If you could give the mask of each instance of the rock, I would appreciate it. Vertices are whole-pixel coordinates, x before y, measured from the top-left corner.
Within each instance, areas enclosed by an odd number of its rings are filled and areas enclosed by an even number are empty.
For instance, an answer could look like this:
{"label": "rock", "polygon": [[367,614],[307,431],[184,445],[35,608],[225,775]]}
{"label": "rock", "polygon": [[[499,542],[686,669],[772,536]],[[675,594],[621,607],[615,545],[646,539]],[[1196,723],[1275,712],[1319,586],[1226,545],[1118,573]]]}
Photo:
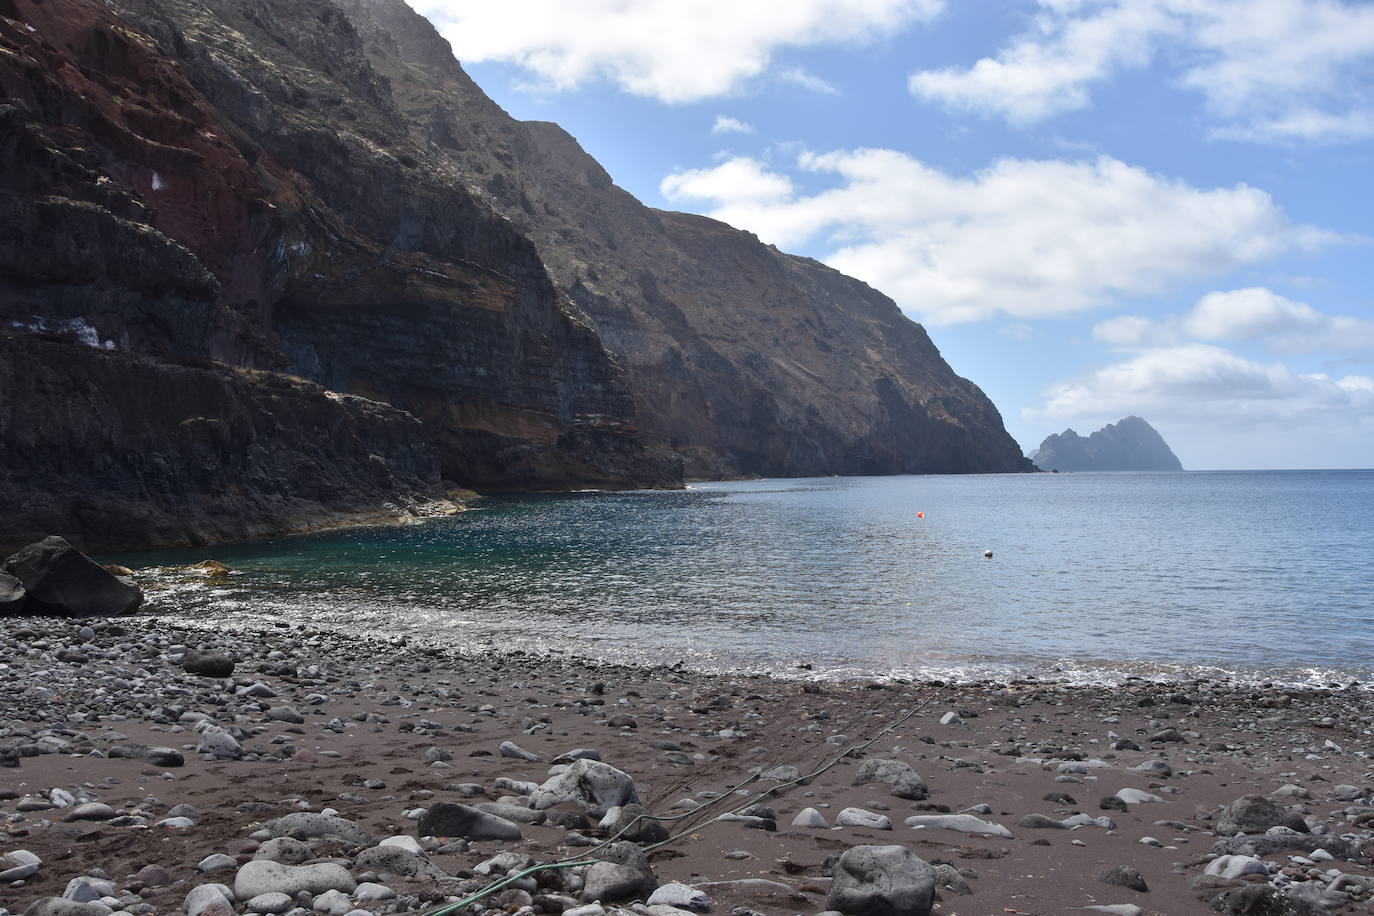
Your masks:
{"label": "rock", "polygon": [[394,845],[388,845],[384,844],[364,850],[354,859],[354,868],[387,873],[405,877],[427,877],[444,878],[448,877],[447,873],[433,863],[423,854]]}
{"label": "rock", "polygon": [[358,885],[352,895],[355,900],[364,901],[377,901],[391,899],[397,896],[396,891],[389,887],[375,882],[363,882]]}
{"label": "rock", "polygon": [[278,837],[290,837],[300,840],[322,837],[335,836],[347,843],[358,846],[370,846],[374,842],[371,836],[364,828],[340,816],[309,812],[297,812],[266,822],[262,826]]}
{"label": "rock", "polygon": [[266,718],[273,721],[277,721],[286,722],[292,724],[303,724],[305,720],[304,716],[297,710],[293,707],[288,705],[269,708],[266,714]]}
{"label": "rock", "polygon": [[163,866],[155,864],[149,864],[138,871],[135,876],[136,881],[145,887],[163,887],[172,884],[175,880],[171,873]]}
{"label": "rock", "polygon": [[829,908],[850,916],[929,916],[933,903],[936,883],[935,870],[907,848],[900,846],[862,846],[854,846],[842,854],[832,869],[833,879],[827,902]]}
{"label": "rock", "polygon": [[1130,866],[1122,865],[1109,868],[1096,874],[1096,880],[1102,883],[1110,885],[1124,887],[1144,893],[1149,891],[1148,884],[1138,870]]}
{"label": "rock", "polygon": [[1275,826],[1285,826],[1299,833],[1309,833],[1309,827],[1300,815],[1285,808],[1261,795],[1249,794],[1232,801],[1217,819],[1215,831],[1220,836],[1233,836],[1237,834],[1259,834]]}
{"label": "rock", "polygon": [[953,815],[919,815],[906,818],[905,825],[917,829],[944,829],[973,834],[990,835],[1008,839],[1013,838],[1013,834],[1002,825],[982,820],[971,815],[963,814]]}
{"label": "rock", "polygon": [[535,809],[545,809],[568,802],[580,802],[596,817],[603,817],[610,807],[640,803],[634,782],[629,775],[605,763],[588,759],[579,759],[570,765],[567,770],[550,778],[530,796],[530,806]]}
{"label": "rock", "polygon": [[1240,855],[1222,855],[1206,864],[1204,875],[1219,877],[1227,879],[1237,879],[1250,874],[1267,876],[1270,870],[1261,859],[1252,856]]}
{"label": "rock", "polygon": [[1173,768],[1167,761],[1160,759],[1150,759],[1130,768],[1131,771],[1155,776],[1161,778],[1167,778],[1173,776]]}
{"label": "rock", "polygon": [[559,755],[553,759],[552,763],[557,764],[568,764],[580,759],[586,759],[600,761],[602,758],[599,750],[588,748],[576,748]]}
{"label": "rock", "polygon": [[97,901],[104,897],[113,896],[114,890],[112,883],[108,880],[85,876],[80,876],[70,880],[66,886],[62,895],[63,899],[79,903]]}
{"label": "rock", "polygon": [[209,754],[218,759],[224,759],[237,760],[243,757],[244,751],[241,745],[235,737],[223,728],[219,726],[209,726],[201,733],[200,740],[197,746],[197,752]]}
{"label": "rock", "polygon": [[34,901],[23,912],[23,916],[109,916],[112,912],[111,908],[100,903],[91,902],[79,903],[59,897],[45,897]]}
{"label": "rock", "polygon": [[548,815],[543,811],[538,811],[518,805],[499,802],[485,802],[471,806],[477,809],[515,823],[520,823],[532,825],[542,825],[547,821]]}
{"label": "rock", "polygon": [[656,843],[668,839],[668,832],[661,823],[649,817],[649,812],[637,803],[611,807],[597,826],[605,834],[640,844]]}
{"label": "rock", "polygon": [[217,853],[204,857],[196,866],[197,870],[207,874],[236,868],[238,864],[236,858],[223,854]]}
{"label": "rock", "polygon": [[277,916],[286,912],[296,906],[293,898],[287,894],[276,892],[272,892],[255,896],[246,902],[247,911]]}
{"label": "rock", "polygon": [[599,861],[590,866],[584,877],[583,898],[588,901],[619,902],[650,894],[655,889],[656,881],[633,866],[604,861]]}
{"label": "rock", "polygon": [[16,849],[0,856],[0,883],[6,883],[26,879],[36,874],[42,864],[42,860],[32,852],[22,849]]}
{"label": "rock", "polygon": [[910,800],[921,800],[927,798],[929,794],[928,786],[919,774],[909,765],[902,761],[879,759],[865,760],[854,777],[853,786],[861,785],[873,782],[879,782],[888,785],[893,796]]}
{"label": "rock", "polygon": [[827,829],[829,825],[824,817],[816,808],[809,807],[804,809],[795,816],[792,822],[792,826],[810,829]]}
{"label": "rock", "polygon": [[769,779],[781,782],[792,782],[796,780],[800,777],[800,772],[795,766],[787,765],[779,765],[771,768],[765,771],[760,774],[761,778]]}
{"label": "rock", "polygon": [[185,765],[185,758],[182,752],[173,748],[160,746],[148,747],[144,754],[145,759],[154,766],[165,768],[176,768]]}
{"label": "rock", "polygon": [[307,843],[292,837],[274,837],[263,842],[254,853],[254,859],[273,861],[289,865],[299,865],[315,857],[315,853]]}
{"label": "rock", "polygon": [[529,761],[538,761],[542,759],[539,755],[528,751],[511,741],[502,741],[499,747],[500,756]]}
{"label": "rock", "polygon": [[96,616],[129,614],[143,602],[142,592],[131,580],[113,575],[58,536],[50,536],[13,554],[0,567],[0,571],[18,580],[27,594],[26,610],[62,615]]}
{"label": "rock", "polygon": [[429,808],[428,813],[417,822],[417,831],[419,836],[462,837],[475,840],[519,840],[522,835],[518,825],[501,817],[465,805],[443,802],[439,802]]}
{"label": "rock", "polygon": [[0,573],[0,616],[20,614],[27,600],[27,593],[19,579],[5,573]]}
{"label": "rock", "polygon": [[1118,796],[1105,796],[1099,800],[1098,807],[1102,810],[1125,812],[1129,809],[1126,800]]}
{"label": "rock", "polygon": [[1114,424],[1110,423],[1086,437],[1081,436],[1071,429],[1047,437],[1035,454],[1038,466],[1045,470],[1082,471],[1182,471],[1180,462],[1156,430],[1140,417],[1128,416]]}
{"label": "rock", "polygon": [[186,894],[183,906],[188,916],[225,916],[234,912],[233,906],[235,899],[233,892],[225,885],[217,883],[198,885]]}
{"label": "rock", "polygon": [[699,913],[709,913],[712,907],[710,898],[702,891],[681,883],[672,882],[659,886],[646,901],[648,906],[664,905]]}
{"label": "rock", "polygon": [[1159,803],[1163,803],[1164,799],[1157,795],[1137,789],[1131,788],[1123,788],[1116,793],[1116,797],[1126,804]]}
{"label": "rock", "polygon": [[1182,734],[1176,728],[1166,728],[1149,737],[1151,742],[1162,743],[1187,743]]}
{"label": "rock", "polygon": [[330,916],[344,916],[354,908],[352,902],[348,896],[337,890],[329,890],[315,896],[312,902],[312,908],[315,912],[326,914]]}
{"label": "rock", "polygon": [[1236,916],[1326,916],[1330,911],[1322,905],[1297,896],[1285,894],[1273,887],[1265,884],[1260,884],[1233,888],[1216,895],[1209,904],[1214,912]]}
{"label": "rock", "polygon": [[190,649],[184,655],[181,662],[181,666],[186,672],[214,678],[222,678],[231,676],[235,667],[235,662],[227,654],[216,652],[204,652],[197,649]]}
{"label": "rock", "polygon": [[892,830],[892,823],[888,817],[854,807],[848,807],[839,812],[835,819],[835,825],[840,826],[862,828],[877,830]]}
{"label": "rock", "polygon": [[291,866],[263,859],[255,859],[242,866],[234,878],[234,894],[236,898],[245,900],[263,894],[277,892],[294,896],[302,891],[319,894],[331,889],[349,893],[355,889],[357,883],[342,866],[331,863]]}
{"label": "rock", "polygon": [[73,806],[68,811],[64,819],[69,822],[86,820],[99,821],[109,820],[117,816],[117,812],[108,804],[96,802],[90,802]]}
{"label": "rock", "polygon": [[378,843],[379,847],[396,847],[420,855],[424,855],[425,851],[415,838],[405,835],[399,835],[385,838]]}

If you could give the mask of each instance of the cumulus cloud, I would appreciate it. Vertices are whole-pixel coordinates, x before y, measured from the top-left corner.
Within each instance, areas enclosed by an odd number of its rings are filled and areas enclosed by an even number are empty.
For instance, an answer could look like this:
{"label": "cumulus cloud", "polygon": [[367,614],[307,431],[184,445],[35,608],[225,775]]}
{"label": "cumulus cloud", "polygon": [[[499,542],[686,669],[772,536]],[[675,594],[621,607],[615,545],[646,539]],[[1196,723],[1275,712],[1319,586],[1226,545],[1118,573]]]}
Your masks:
{"label": "cumulus cloud", "polygon": [[[509,0],[498,3],[476,3],[453,0],[411,0],[412,5],[438,27],[461,61],[506,61],[528,70],[538,85],[557,90],[571,89],[598,80],[609,80],[625,91],[671,103],[689,102],[734,93],[747,81],[769,71],[779,48],[863,43],[940,14],[945,0],[751,0],[745,3],[722,3],[717,0]],[[788,73],[816,80],[800,71],[782,71]]]}
{"label": "cumulus cloud", "polygon": [[1033,29],[1015,39],[995,57],[984,58],[969,66],[912,73],[908,83],[912,94],[956,109],[969,110],[1023,124],[1091,105],[1091,87],[1124,71],[1157,63],[1173,69],[1176,83],[1202,95],[1211,114],[1218,119],[1217,136],[1258,141],[1336,142],[1374,137],[1374,109],[1365,90],[1374,71],[1374,5],[1336,0],[1041,0]]}
{"label": "cumulus cloud", "polygon": [[1103,157],[1083,162],[1003,160],[970,177],[954,177],[895,150],[863,149],[800,154],[798,168],[833,180],[833,187],[808,194],[799,192],[792,179],[751,158],[730,158],[713,167],[679,172],[664,178],[660,191],[670,200],[703,208],[711,215],[785,248],[816,240],[831,247],[825,262],[891,295],[904,309],[933,324],[981,320],[999,313],[1022,318],[1062,315],[1106,305],[1119,296],[1155,293],[1185,279],[1220,273],[1297,248],[1318,246],[1333,237],[1316,229],[1293,224],[1265,192],[1245,185],[1205,190]]}
{"label": "cumulus cloud", "polygon": [[747,134],[756,132],[752,125],[738,119],[722,115],[718,115],[711,130],[712,134],[741,133]]}
{"label": "cumulus cloud", "polygon": [[1211,292],[1202,297],[1188,314],[1155,320],[1140,316],[1119,316],[1097,324],[1093,332],[1096,339],[1124,350],[1166,346],[1191,341],[1228,343],[1258,341],[1274,354],[1374,351],[1374,321],[1352,317],[1327,315],[1304,303],[1293,301],[1261,286],[1236,290]]}

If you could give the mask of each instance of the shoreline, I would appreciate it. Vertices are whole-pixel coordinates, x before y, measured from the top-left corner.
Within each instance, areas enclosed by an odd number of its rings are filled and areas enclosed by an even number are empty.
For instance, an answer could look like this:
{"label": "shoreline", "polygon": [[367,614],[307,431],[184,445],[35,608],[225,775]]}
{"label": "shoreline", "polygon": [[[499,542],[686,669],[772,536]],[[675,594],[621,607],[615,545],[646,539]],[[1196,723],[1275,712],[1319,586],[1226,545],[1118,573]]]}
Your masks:
{"label": "shoreline", "polygon": [[[449,845],[423,839],[410,815],[441,802],[490,803],[512,818],[543,819],[527,808],[530,784],[544,783],[557,755],[588,747],[633,779],[645,808],[668,813],[684,796],[703,802],[763,769],[794,765],[802,774],[897,721],[918,702],[930,704],[878,739],[862,758],[904,762],[928,787],[928,798],[904,798],[882,783],[853,784],[863,761],[847,757],[821,777],[764,802],[775,818],[704,825],[650,860],[659,883],[688,882],[708,895],[716,912],[816,913],[826,909],[826,859],[855,844],[901,844],[929,862],[952,865],[934,913],[1052,913],[1092,905],[1140,907],[1140,912],[1206,913],[1212,898],[1235,887],[1254,893],[1323,893],[1337,911],[1370,912],[1374,812],[1368,754],[1374,698],[1365,690],[1297,690],[1208,683],[1136,683],[1117,689],[1031,682],[971,684],[820,682],[595,663],[515,652],[474,656],[399,640],[351,637],[286,623],[253,631],[191,627],[149,616],[112,619],[11,618],[0,675],[13,688],[0,712],[0,748],[49,747],[0,774],[1,811],[7,830],[0,856],[26,849],[43,862],[23,884],[0,886],[0,906],[15,914],[99,869],[109,876],[113,901],[135,916],[186,912],[186,895],[198,884],[225,883],[267,845],[250,837],[273,817],[332,808],[375,838],[406,835],[428,847],[426,874],[403,877],[360,859],[356,845],[315,837],[307,853],[392,889],[396,897],[351,903],[375,916],[429,907],[486,885],[478,866],[504,851],[548,862],[584,850],[573,835],[598,836],[594,820],[518,824],[521,839]],[[1298,806],[1311,833],[1235,840],[1214,835],[1225,806],[1252,792]],[[504,904],[548,913],[582,904],[573,882],[504,893]],[[1009,838],[906,826],[905,818],[955,814],[982,805],[975,816],[1006,828]],[[230,679],[187,674],[178,663],[181,645],[237,657]],[[1260,870],[1238,879],[1204,875],[1217,844],[1224,850],[1262,852]],[[72,807],[16,812],[20,798],[89,795],[104,820],[69,820]],[[237,734],[243,759],[202,759],[198,720]],[[174,748],[185,764],[159,767],[135,755],[139,745]],[[1116,866],[1136,870],[1149,891],[1096,880]],[[191,805],[193,825],[177,830],[158,825],[175,805]],[[150,864],[166,869],[169,885],[129,878]],[[1156,800],[1098,803],[1131,788]],[[806,808],[825,821],[824,829],[793,825]],[[542,759],[504,756],[505,741]],[[753,780],[744,789],[755,794],[775,782]],[[848,807],[849,820],[870,826],[833,826]],[[1305,856],[1326,844],[1334,859]]]}

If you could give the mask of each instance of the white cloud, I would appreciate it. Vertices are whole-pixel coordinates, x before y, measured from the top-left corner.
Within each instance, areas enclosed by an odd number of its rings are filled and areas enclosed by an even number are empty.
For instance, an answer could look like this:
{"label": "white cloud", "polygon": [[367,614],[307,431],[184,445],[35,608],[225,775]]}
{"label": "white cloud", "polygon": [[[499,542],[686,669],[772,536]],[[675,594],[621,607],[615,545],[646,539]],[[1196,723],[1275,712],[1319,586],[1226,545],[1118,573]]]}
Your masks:
{"label": "white cloud", "polygon": [[793,67],[780,70],[777,75],[780,80],[793,83],[813,92],[829,95],[836,95],[840,92],[835,86],[799,67]]}
{"label": "white cloud", "polygon": [[749,134],[755,132],[755,128],[751,125],[738,119],[722,115],[718,115],[711,130],[712,134],[739,133]]}
{"label": "white cloud", "polygon": [[1326,315],[1306,304],[1288,299],[1265,288],[1255,287],[1207,294],[1186,315],[1155,320],[1139,316],[1119,316],[1097,324],[1093,331],[1095,339],[1123,349],[1134,349],[1167,346],[1189,341],[1220,342],[1260,341],[1271,352],[1279,354],[1374,351],[1374,321],[1351,317]]}
{"label": "white cloud", "polygon": [[944,0],[752,0],[742,3],[723,3],[718,0],[507,0],[497,3],[474,3],[455,0],[411,0],[413,6],[437,26],[462,61],[504,61],[526,68],[542,86],[562,91],[605,78],[625,91],[671,103],[689,102],[734,93],[747,81],[768,71],[779,48],[862,43],[894,32],[914,22],[932,19],[943,10]]}
{"label": "white cloud", "polygon": [[1106,156],[1083,162],[1004,160],[970,177],[954,177],[894,150],[862,149],[799,155],[800,168],[838,181],[833,187],[810,194],[799,193],[792,180],[749,158],[731,158],[714,167],[676,173],[663,180],[660,191],[670,200],[700,204],[709,214],[784,247],[815,241],[831,246],[825,262],[891,295],[905,309],[934,324],[979,320],[1001,313],[1022,318],[1067,314],[1106,305],[1119,296],[1156,293],[1184,279],[1217,274],[1297,248],[1317,246],[1333,237],[1310,227],[1295,226],[1265,192],[1244,185],[1204,190],[1136,168]]}
{"label": "white cloud", "polygon": [[982,58],[970,67],[916,72],[909,79],[911,93],[956,109],[972,110],[1023,124],[1091,105],[1090,87],[1124,71],[1157,63],[1174,69],[1177,84],[1202,94],[1210,112],[1220,120],[1216,136],[1259,141],[1335,142],[1374,137],[1374,110],[1366,88],[1374,69],[1374,5],[1326,0],[1041,0],[1035,29],[1015,39],[995,57]]}

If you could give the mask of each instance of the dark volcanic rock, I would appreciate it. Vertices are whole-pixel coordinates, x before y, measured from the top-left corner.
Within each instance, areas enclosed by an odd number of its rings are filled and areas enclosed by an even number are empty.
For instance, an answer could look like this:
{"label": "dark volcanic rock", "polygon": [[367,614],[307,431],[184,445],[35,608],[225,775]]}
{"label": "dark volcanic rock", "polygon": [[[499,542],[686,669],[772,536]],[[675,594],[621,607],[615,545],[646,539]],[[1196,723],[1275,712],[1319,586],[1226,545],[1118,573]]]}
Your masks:
{"label": "dark volcanic rock", "polygon": [[1309,832],[1309,828],[1301,815],[1288,809],[1261,795],[1250,794],[1240,797],[1231,803],[1218,818],[1215,830],[1219,836],[1232,836],[1238,834],[1262,834],[1271,827],[1283,826],[1304,834]]}
{"label": "dark volcanic rock", "polygon": [[1159,433],[1144,420],[1135,416],[1129,416],[1114,424],[1110,424],[1084,438],[1071,429],[1047,437],[1032,457],[1038,467],[1048,471],[1181,471],[1181,464]]}
{"label": "dark volcanic rock", "polygon": [[20,581],[28,596],[26,609],[36,612],[70,615],[117,615],[131,612],[143,602],[142,591],[128,578],[115,576],[60,537],[50,536],[25,547],[4,561],[2,571]]}
{"label": "dark volcanic rock", "polygon": [[20,613],[26,601],[27,595],[22,583],[16,577],[0,572],[0,615]]}
{"label": "dark volcanic rock", "polygon": [[189,649],[183,657],[181,664],[183,669],[189,673],[210,677],[220,678],[232,676],[236,663],[227,654],[216,652],[203,652],[197,649]]}
{"label": "dark volcanic rock", "polygon": [[851,848],[840,856],[833,869],[833,881],[828,898],[829,909],[856,916],[927,916],[932,910],[936,880],[934,868],[905,847],[860,845]]}

